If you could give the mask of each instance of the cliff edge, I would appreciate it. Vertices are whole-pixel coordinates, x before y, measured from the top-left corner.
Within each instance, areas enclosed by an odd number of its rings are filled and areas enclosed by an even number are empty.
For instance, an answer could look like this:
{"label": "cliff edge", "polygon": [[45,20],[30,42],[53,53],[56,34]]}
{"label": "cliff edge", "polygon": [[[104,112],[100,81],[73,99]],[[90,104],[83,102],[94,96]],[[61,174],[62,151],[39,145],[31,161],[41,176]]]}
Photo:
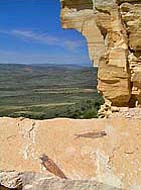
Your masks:
{"label": "cliff edge", "polygon": [[67,29],[68,28],[75,29],[81,33],[86,38],[90,57],[93,63],[98,66],[98,89],[105,99],[105,101],[108,105],[120,107],[140,107],[141,103],[141,0],[61,0],[62,9],[61,10],[61,19],[63,28]]}

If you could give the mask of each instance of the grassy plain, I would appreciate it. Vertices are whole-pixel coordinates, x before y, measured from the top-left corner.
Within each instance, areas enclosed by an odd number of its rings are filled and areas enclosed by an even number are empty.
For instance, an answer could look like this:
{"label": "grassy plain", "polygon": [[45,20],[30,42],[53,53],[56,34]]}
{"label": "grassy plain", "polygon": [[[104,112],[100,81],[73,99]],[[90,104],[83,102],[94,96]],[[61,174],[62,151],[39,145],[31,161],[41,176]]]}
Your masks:
{"label": "grassy plain", "polygon": [[18,117],[20,116],[32,118],[37,119],[44,119],[58,117],[83,118],[88,118],[97,117],[97,111],[99,107],[103,102],[103,100],[97,92],[96,90],[97,80],[97,69],[89,67],[74,66],[68,65],[69,66],[61,65],[60,66],[54,65],[30,65],[8,64],[0,64],[0,116]]}

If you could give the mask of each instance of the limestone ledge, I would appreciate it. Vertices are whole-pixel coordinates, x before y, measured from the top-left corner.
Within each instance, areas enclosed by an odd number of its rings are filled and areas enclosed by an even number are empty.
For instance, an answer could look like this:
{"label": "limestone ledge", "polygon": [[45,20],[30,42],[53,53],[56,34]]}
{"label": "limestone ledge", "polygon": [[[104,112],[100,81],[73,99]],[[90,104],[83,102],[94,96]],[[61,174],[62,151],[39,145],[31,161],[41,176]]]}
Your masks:
{"label": "limestone ledge", "polygon": [[[4,173],[7,171],[27,172],[40,173],[44,175],[51,175],[51,173],[44,168],[40,161],[39,157],[43,154],[45,154],[50,157],[64,173],[69,180],[92,181],[92,185],[95,182],[99,184],[103,184],[106,190],[114,187],[116,188],[130,190],[141,190],[141,142],[140,138],[141,134],[140,130],[141,122],[140,120],[124,119],[114,118],[116,119],[100,119],[78,120],[60,118],[40,121],[21,118],[11,119],[13,118],[0,118],[0,143],[1,147],[0,156],[0,181],[1,185],[12,184],[10,185],[21,184],[21,179],[17,177],[16,184],[14,180],[16,177],[14,172],[10,174],[13,180],[9,181],[10,176]],[[107,135],[95,137],[92,135],[82,135],[85,134],[90,134],[97,131],[98,132],[104,131]],[[94,189],[94,186],[89,190]],[[95,188],[98,190],[101,188]],[[79,137],[80,133],[82,136]]]}

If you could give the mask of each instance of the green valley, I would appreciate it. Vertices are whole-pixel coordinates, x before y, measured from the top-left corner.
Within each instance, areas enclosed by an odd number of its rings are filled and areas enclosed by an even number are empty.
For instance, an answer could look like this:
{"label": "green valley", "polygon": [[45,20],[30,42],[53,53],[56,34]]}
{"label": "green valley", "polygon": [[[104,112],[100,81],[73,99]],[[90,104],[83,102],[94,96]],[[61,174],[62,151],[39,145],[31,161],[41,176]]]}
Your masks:
{"label": "green valley", "polygon": [[103,102],[103,100],[96,90],[97,82],[97,68],[68,65],[53,65],[49,64],[37,65],[31,65],[9,64],[0,64],[0,116],[19,117],[19,116],[32,118],[37,119],[46,119],[58,117],[81,118],[88,118],[97,117],[97,112],[100,106]]}

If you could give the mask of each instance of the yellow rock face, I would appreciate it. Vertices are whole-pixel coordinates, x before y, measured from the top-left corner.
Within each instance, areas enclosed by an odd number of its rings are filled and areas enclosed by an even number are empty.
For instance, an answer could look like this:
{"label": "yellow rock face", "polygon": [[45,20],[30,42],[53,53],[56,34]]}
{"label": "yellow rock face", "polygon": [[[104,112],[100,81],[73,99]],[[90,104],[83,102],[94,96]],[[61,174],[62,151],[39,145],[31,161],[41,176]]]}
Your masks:
{"label": "yellow rock face", "polygon": [[[68,178],[78,180],[76,179],[82,180],[86,179],[91,180],[95,180],[104,184],[105,184],[129,190],[140,190],[141,186],[141,142],[140,138],[141,136],[140,131],[141,121],[116,119],[112,120],[100,119],[83,120],[61,119],[57,119],[40,121],[27,119],[0,118],[0,149],[1,147],[0,156],[0,171],[12,171],[14,170],[18,172],[31,171],[49,174],[42,165],[39,158],[42,154],[46,154],[64,173]],[[104,132],[107,134],[101,136],[95,135],[96,133]]]}
{"label": "yellow rock face", "polygon": [[[113,106],[130,106],[134,107],[141,104],[141,83],[139,79],[139,75],[141,75],[141,9],[141,4],[140,0],[116,0],[118,1],[104,0],[62,0],[61,3],[62,4],[61,15],[62,24],[63,28],[74,28],[83,34],[87,40],[90,57],[93,63],[99,67],[98,82],[99,80],[98,89],[105,99],[110,100]],[[136,59],[136,63],[134,64],[131,58],[132,53]]]}

